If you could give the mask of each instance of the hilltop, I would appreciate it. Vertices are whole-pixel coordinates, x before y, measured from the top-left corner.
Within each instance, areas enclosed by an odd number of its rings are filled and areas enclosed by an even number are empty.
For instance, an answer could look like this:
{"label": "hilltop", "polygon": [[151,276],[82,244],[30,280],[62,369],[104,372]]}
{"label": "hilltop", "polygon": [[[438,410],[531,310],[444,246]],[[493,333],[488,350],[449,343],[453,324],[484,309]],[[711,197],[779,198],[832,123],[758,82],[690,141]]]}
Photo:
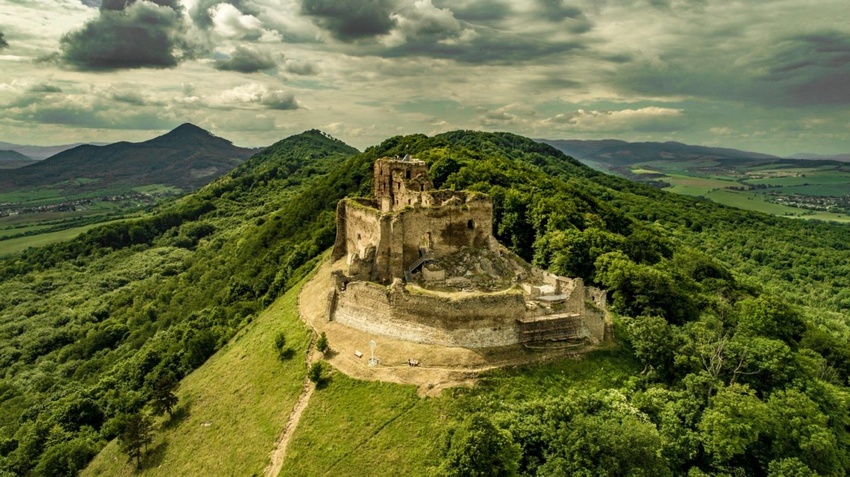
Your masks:
{"label": "hilltop", "polygon": [[13,150],[0,150],[0,169],[12,169],[35,163],[33,159],[18,152]]}
{"label": "hilltop", "polygon": [[[182,380],[176,417],[155,422],[156,439],[140,473],[152,475],[171,469],[186,475],[261,473],[274,452],[273,435],[283,435],[290,413],[302,416],[289,438],[281,475],[355,475],[374,467],[399,475],[451,474],[467,461],[517,470],[526,475],[739,473],[787,475],[791,471],[842,474],[848,470],[848,395],[850,278],[841,264],[849,246],[845,225],[800,222],[743,211],[667,192],[596,172],[551,147],[513,134],[458,131],[433,136],[395,136],[361,153],[317,130],[282,140],[196,192],[160,206],[147,217],[92,229],[72,241],[32,250],[0,262],[0,294],[12,298],[0,303],[1,368],[0,469],[16,474],[75,473],[116,437],[126,417],[147,411],[157,383],[170,376]],[[370,194],[375,160],[408,153],[424,161],[435,187],[489,194],[493,201],[493,235],[503,245],[536,266],[606,288],[615,319],[616,347],[542,364],[480,373],[473,388],[443,391],[438,397],[419,398],[413,387],[355,380],[323,364],[324,381],[303,409],[295,398],[303,378],[308,331],[297,318],[295,293],[334,242],[337,201]],[[135,472],[111,443],[87,472],[127,476]],[[230,373],[243,360],[269,373]],[[239,428],[240,446],[250,446],[250,457],[243,460],[229,430]],[[271,350],[279,332],[294,355]],[[804,432],[788,432],[787,422],[799,422]],[[504,450],[494,455],[480,452],[492,448]]]}
{"label": "hilltop", "polygon": [[43,146],[23,145],[0,141],[0,149],[7,150],[11,150],[25,155],[33,160],[42,160],[64,151],[84,144],[99,145],[105,145],[105,143],[98,143],[94,142],[90,143],[78,143],[50,146]]}
{"label": "hilltop", "polygon": [[184,124],[163,135],[140,143],[120,142],[107,145],[79,145],[41,161],[29,161],[26,166],[5,171],[0,181],[0,256],[19,251],[33,244],[44,244],[74,237],[96,223],[144,214],[147,208],[160,201],[195,190],[236,167],[258,150],[235,147],[229,141],[191,124]]}

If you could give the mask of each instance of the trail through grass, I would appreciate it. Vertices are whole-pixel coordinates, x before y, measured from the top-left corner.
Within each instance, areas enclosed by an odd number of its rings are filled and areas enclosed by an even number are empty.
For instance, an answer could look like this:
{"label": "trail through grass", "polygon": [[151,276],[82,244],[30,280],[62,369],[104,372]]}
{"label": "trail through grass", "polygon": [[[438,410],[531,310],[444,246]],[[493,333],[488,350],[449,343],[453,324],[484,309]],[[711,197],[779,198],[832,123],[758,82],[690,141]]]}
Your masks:
{"label": "trail through grass", "polygon": [[[298,318],[296,301],[301,284],[289,291],[261,314],[206,363],[183,380],[177,393],[180,399],[173,422],[160,422],[142,471],[136,473],[113,441],[95,459],[84,472],[84,476],[127,476],[136,475],[167,476],[248,476],[262,473],[268,462],[270,453],[301,391],[306,372],[303,359],[311,334]],[[275,336],[280,331],[284,332],[288,345],[293,351],[293,358],[281,362],[274,346]]]}

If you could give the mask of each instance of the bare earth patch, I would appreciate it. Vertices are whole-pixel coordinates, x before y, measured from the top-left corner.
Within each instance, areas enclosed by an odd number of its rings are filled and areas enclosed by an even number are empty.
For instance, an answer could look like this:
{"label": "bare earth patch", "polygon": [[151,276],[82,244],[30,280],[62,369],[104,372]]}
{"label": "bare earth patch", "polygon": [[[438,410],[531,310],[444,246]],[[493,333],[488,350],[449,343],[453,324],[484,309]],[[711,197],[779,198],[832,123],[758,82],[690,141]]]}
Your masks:
{"label": "bare earth patch", "polygon": [[[493,368],[545,361],[572,356],[591,350],[594,346],[548,347],[530,349],[520,345],[499,348],[473,349],[414,343],[356,330],[335,322],[327,322],[328,295],[332,288],[331,272],[335,265],[326,261],[319,269],[313,279],[304,286],[298,299],[300,316],[317,333],[326,332],[331,350],[324,358],[340,372],[358,379],[382,381],[417,385],[420,395],[437,395],[443,388],[472,385],[480,372]],[[379,361],[378,366],[370,367],[370,340],[376,343],[375,356]],[[412,367],[408,365],[408,359],[418,361],[420,366]]]}

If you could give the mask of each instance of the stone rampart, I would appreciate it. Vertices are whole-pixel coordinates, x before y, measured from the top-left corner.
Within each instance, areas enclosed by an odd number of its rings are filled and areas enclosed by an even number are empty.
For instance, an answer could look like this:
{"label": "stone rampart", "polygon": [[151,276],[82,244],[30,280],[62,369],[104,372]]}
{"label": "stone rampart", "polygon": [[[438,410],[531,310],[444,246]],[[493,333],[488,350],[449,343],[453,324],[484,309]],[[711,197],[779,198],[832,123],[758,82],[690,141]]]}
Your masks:
{"label": "stone rampart", "polygon": [[332,319],[350,327],[377,334],[414,342],[474,348],[506,346],[519,342],[517,318],[523,315],[525,309],[522,295],[515,291],[475,295],[453,298],[436,295],[411,293],[400,287],[388,287],[368,282],[350,282],[344,291],[339,291]]}

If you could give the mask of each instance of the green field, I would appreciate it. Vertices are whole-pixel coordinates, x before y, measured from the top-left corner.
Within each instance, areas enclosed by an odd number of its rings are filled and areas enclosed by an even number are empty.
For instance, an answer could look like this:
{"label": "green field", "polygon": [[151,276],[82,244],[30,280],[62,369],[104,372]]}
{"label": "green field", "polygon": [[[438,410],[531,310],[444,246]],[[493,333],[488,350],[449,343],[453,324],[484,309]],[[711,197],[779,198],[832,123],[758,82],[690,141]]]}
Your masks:
{"label": "green field", "polygon": [[152,184],[150,185],[140,186],[132,188],[132,190],[141,193],[151,194],[170,195],[180,194],[182,192],[179,188],[162,184]]}
{"label": "green field", "polygon": [[63,241],[70,240],[90,229],[113,221],[107,222],[100,222],[83,226],[70,228],[58,231],[8,239],[0,239],[0,257],[9,255],[21,252],[31,247],[39,247]]}
{"label": "green field", "polygon": [[[106,189],[75,192],[71,189],[43,188],[4,193],[0,195],[0,209],[10,215],[0,216],[0,256],[19,252],[31,246],[40,246],[71,239],[99,223],[137,216],[139,212],[156,203],[182,193],[180,189],[162,184],[153,184],[139,187],[113,187]],[[72,182],[77,186],[97,182],[90,179],[80,178]]]}
{"label": "green field", "polygon": [[[841,222],[850,222],[850,218],[847,213],[836,213],[772,203],[767,194],[799,195],[813,197],[835,197],[850,196],[850,174],[843,164],[802,167],[789,163],[749,164],[735,167],[719,168],[707,161],[650,161],[630,166],[629,172],[632,178],[646,175],[653,180],[660,180],[671,184],[665,190],[675,193],[706,198],[720,204],[774,215]],[[746,188],[751,186],[767,186],[767,189],[735,190],[731,188]]]}
{"label": "green field", "polygon": [[50,202],[64,197],[63,192],[57,189],[43,188],[39,189],[0,193],[0,203],[24,203],[38,205],[42,203]]}
{"label": "green field", "polygon": [[736,185],[732,180],[720,180],[702,177],[695,177],[676,174],[668,174],[666,179],[671,185],[669,191],[682,194],[696,196],[703,196],[707,194],[712,190],[725,188]]}

